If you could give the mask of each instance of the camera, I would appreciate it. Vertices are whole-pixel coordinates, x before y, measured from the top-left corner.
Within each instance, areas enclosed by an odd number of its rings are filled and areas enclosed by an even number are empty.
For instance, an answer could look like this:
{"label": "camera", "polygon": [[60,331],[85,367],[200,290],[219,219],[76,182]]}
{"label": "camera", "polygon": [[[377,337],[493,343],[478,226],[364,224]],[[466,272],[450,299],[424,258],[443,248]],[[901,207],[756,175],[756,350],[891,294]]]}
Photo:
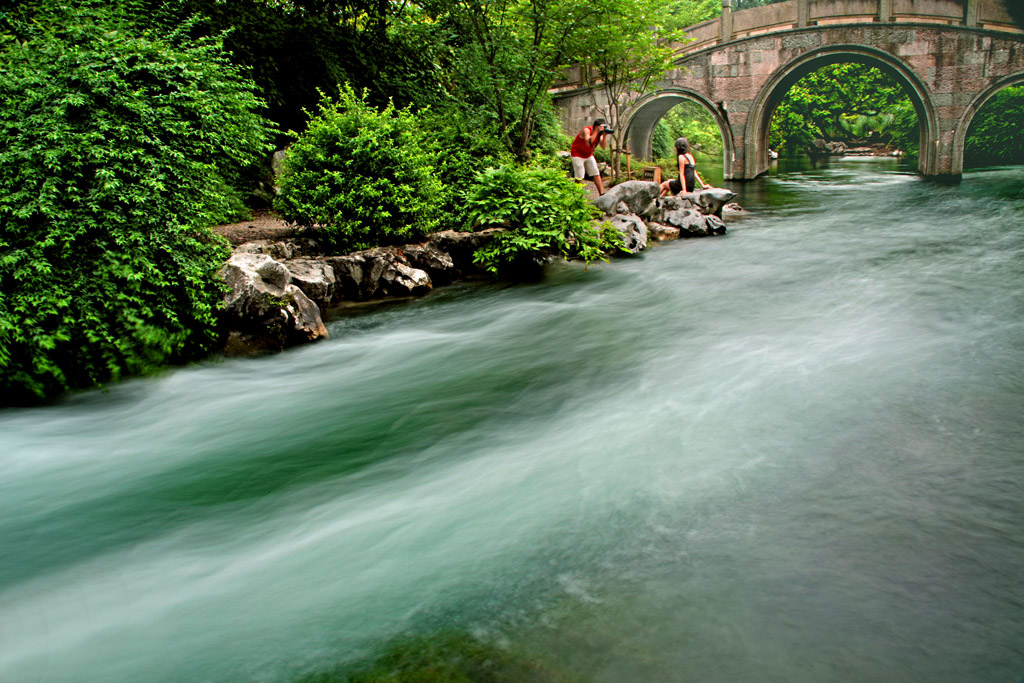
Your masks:
{"label": "camera", "polygon": [[611,128],[606,127],[599,131],[605,133],[610,134],[614,134],[615,130]]}

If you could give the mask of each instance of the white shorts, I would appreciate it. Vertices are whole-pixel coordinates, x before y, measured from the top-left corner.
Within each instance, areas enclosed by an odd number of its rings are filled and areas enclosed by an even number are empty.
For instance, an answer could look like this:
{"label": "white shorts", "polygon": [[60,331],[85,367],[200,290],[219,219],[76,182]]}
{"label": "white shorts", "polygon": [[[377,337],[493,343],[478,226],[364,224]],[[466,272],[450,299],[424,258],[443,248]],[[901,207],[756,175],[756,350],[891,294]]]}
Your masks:
{"label": "white shorts", "polygon": [[573,172],[575,178],[580,179],[584,177],[584,175],[597,176],[600,174],[595,157],[593,155],[587,158],[571,157]]}

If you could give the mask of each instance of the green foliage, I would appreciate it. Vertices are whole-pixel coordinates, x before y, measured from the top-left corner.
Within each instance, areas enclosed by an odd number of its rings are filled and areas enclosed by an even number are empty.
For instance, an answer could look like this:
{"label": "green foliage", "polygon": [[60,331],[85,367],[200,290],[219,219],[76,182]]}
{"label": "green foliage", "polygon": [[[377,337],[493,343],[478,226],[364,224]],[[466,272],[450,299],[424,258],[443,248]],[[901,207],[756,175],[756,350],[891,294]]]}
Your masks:
{"label": "green foliage", "polygon": [[505,0],[493,3],[480,3],[473,0],[426,0],[423,4],[432,30],[428,32],[444,49],[434,48],[435,54],[446,55],[448,91],[469,111],[475,111],[482,124],[478,129],[495,135],[519,161],[529,158],[539,126],[543,126],[545,109],[551,110],[549,90],[565,66],[578,60],[592,20],[599,10],[586,0]]}
{"label": "green foliage", "polygon": [[683,102],[671,108],[658,123],[655,128],[652,146],[654,157],[660,159],[668,158],[673,160],[672,168],[675,168],[675,154],[674,141],[680,137],[685,137],[690,141],[692,149],[711,155],[721,155],[723,149],[722,134],[712,115],[703,107],[695,102]]}
{"label": "green foliage", "polygon": [[442,94],[438,64],[419,36],[403,30],[406,4],[359,0],[336,2],[332,0],[275,1],[257,0],[120,0],[116,3],[130,13],[133,21],[166,30],[196,15],[201,18],[189,31],[193,37],[224,34],[224,44],[233,62],[251,74],[267,104],[266,115],[278,124],[281,130],[304,130],[309,110],[315,110],[320,90],[335,96],[337,84],[349,82],[357,89],[371,87],[370,100],[378,106],[385,106],[389,98],[403,106],[413,102],[426,104],[437,100]]}
{"label": "green foliage", "polygon": [[468,221],[467,208],[461,196],[463,191],[472,184],[481,169],[512,163],[512,155],[492,129],[491,134],[474,128],[475,118],[471,118],[471,113],[456,107],[449,107],[444,110],[427,110],[418,115],[423,131],[433,140],[436,151],[434,161],[438,178],[445,188],[440,196],[441,210],[446,218],[446,227],[457,229],[464,227]]}
{"label": "green foliage", "polygon": [[591,91],[594,107],[616,132],[611,137],[613,169],[617,177],[620,165],[619,155],[615,150],[622,149],[625,130],[623,115],[630,105],[657,87],[658,81],[673,66],[677,44],[684,36],[673,24],[675,20],[664,10],[662,0],[591,0],[590,5],[598,11],[589,20],[583,52],[586,64],[596,77],[595,87]]}
{"label": "green foliage", "polygon": [[307,130],[297,138],[286,156],[280,183],[281,192],[274,206],[285,219],[309,225],[322,225],[324,236],[331,246],[340,250],[361,249],[418,238],[437,228],[441,217],[440,208],[445,202],[445,188],[438,179],[433,161],[436,155],[433,136],[410,110],[397,108],[389,104],[380,112],[367,102],[365,92],[358,95],[346,84],[335,101],[325,95]]}
{"label": "green foliage", "polygon": [[965,144],[965,167],[1008,164],[1024,164],[1024,136],[1020,133],[1024,125],[1024,86],[1007,87],[999,92],[982,107],[971,122]]}
{"label": "green foliage", "polygon": [[587,200],[582,186],[571,180],[559,169],[512,165],[488,169],[481,173],[466,195],[466,202],[472,224],[479,228],[500,227],[508,228],[488,246],[477,251],[474,261],[494,274],[517,265],[539,253],[555,254],[564,258],[579,258],[588,263],[604,258],[606,251],[614,247],[611,236],[592,225],[598,210]]}
{"label": "green foliage", "polygon": [[722,5],[721,0],[675,0],[663,4],[663,9],[666,15],[666,25],[673,30],[682,29],[720,16]]}
{"label": "green foliage", "polygon": [[188,24],[169,36],[137,31],[118,15],[93,4],[80,8],[41,10],[24,7],[13,14],[0,48],[3,77],[0,82],[0,220],[0,392],[5,402],[25,402],[199,356],[214,347],[221,289],[214,275],[227,250],[206,228],[230,207],[219,168],[230,170],[266,154],[270,128],[255,111],[260,104],[251,87],[227,61],[218,39],[188,40]]}
{"label": "green foliage", "polygon": [[920,144],[920,123],[917,113],[909,99],[896,104],[891,111],[895,115],[890,128],[893,146],[905,152],[906,158],[911,159],[918,157]]}
{"label": "green foliage", "polygon": [[[883,142],[890,140],[893,125],[908,105],[913,112],[909,99],[895,80],[878,69],[861,64],[845,63],[824,67],[805,76],[789,90],[774,112],[769,133],[769,146],[783,154],[799,154],[804,152],[813,139],[852,141],[858,139]],[[901,132],[907,124],[901,119]]]}

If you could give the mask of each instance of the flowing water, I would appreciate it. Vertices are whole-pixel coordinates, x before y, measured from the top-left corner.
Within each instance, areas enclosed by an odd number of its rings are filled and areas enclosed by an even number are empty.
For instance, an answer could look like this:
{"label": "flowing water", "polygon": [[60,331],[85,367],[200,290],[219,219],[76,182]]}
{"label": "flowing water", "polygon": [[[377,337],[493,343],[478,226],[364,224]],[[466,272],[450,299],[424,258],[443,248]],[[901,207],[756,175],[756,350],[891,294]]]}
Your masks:
{"label": "flowing water", "polygon": [[367,661],[397,636],[456,631],[533,657],[584,681],[1019,681],[1024,666],[1024,167],[970,172],[957,188],[929,184],[883,160],[853,160],[737,186],[751,215],[733,221],[726,237],[664,244],[638,257],[592,267],[557,265],[537,284],[452,286],[419,300],[333,321],[329,341],[271,357],[204,363],[38,408],[0,411],[0,682],[286,681],[321,666]]}

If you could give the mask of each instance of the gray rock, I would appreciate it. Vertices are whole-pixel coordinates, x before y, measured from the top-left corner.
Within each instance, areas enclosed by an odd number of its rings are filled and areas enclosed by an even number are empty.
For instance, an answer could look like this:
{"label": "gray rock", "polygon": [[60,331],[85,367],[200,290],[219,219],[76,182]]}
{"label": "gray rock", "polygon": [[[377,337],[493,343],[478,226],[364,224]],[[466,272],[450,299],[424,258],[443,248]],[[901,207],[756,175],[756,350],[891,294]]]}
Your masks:
{"label": "gray rock", "polygon": [[644,218],[655,218],[659,212],[657,201],[660,191],[660,186],[655,182],[633,180],[621,183],[613,187],[604,194],[592,202],[607,216],[616,215],[619,202],[625,203],[628,208],[628,213],[636,214]]}
{"label": "gray rock", "polygon": [[226,351],[233,354],[246,353],[245,349],[260,351],[275,351],[291,345],[327,337],[328,333],[322,321],[319,308],[297,287],[287,282],[291,275],[286,267],[264,254],[234,253],[217,273],[229,288],[224,298],[224,315],[233,332]]}
{"label": "gray rock", "polygon": [[723,220],[715,215],[710,215],[705,217],[706,223],[706,229],[709,234],[714,234],[718,235],[725,234],[726,230],[726,226]]}
{"label": "gray rock", "polygon": [[324,258],[325,263],[331,267],[335,277],[335,286],[334,299],[359,300],[364,299],[363,284],[365,278],[364,267],[366,263],[365,258],[357,254],[355,255],[331,256]]}
{"label": "gray rock", "polygon": [[289,283],[296,286],[315,303],[322,308],[328,306],[333,302],[336,282],[334,268],[321,258],[301,257],[289,260],[283,262],[290,274]]}
{"label": "gray rock", "polygon": [[621,232],[625,239],[625,247],[632,253],[637,253],[646,248],[648,232],[646,224],[641,220],[639,216],[631,214],[617,214],[609,220],[609,223]]}
{"label": "gray rock", "polygon": [[825,142],[822,138],[813,139],[811,144],[808,148],[808,153],[812,156],[827,156],[840,155],[845,154],[848,148],[845,143],[840,141]]}
{"label": "gray rock", "polygon": [[244,243],[233,249],[235,253],[267,254],[276,260],[285,260],[305,256],[312,256],[321,254],[320,245],[315,240],[307,238],[290,238],[282,240],[256,240]]}
{"label": "gray rock", "polygon": [[696,202],[703,213],[721,218],[722,214],[722,208],[738,195],[734,192],[723,188],[707,188],[696,193]]}
{"label": "gray rock", "polygon": [[283,168],[283,164],[288,148],[281,149],[274,152],[271,159],[271,168],[275,181],[281,175]]}
{"label": "gray rock", "polygon": [[663,221],[679,230],[679,237],[690,236],[706,232],[706,224],[704,215],[698,211],[691,209],[679,209],[663,213]]}
{"label": "gray rock", "polygon": [[455,278],[456,272],[456,265],[451,255],[442,251],[432,242],[417,245],[407,245],[402,248],[405,260],[410,266],[427,272],[434,282],[448,282]]}
{"label": "gray rock", "polygon": [[294,343],[312,342],[329,336],[320,314],[320,308],[312,301],[295,285],[289,285],[285,287],[286,297],[290,298],[291,304],[285,308],[291,319],[291,325],[289,333],[289,342]]}
{"label": "gray rock", "polygon": [[499,234],[505,230],[501,228],[491,228],[485,230],[473,232],[462,232],[450,230],[430,234],[427,244],[450,256],[454,263],[457,271],[463,272],[472,268],[473,253],[478,249],[489,244]]}
{"label": "gray rock", "polygon": [[290,281],[291,275],[284,265],[268,256],[264,259],[253,263],[254,269],[262,281],[279,289],[283,289]]}
{"label": "gray rock", "polygon": [[399,262],[395,262],[381,274],[382,289],[389,296],[414,296],[423,294],[432,289],[432,283],[430,277],[425,271],[411,267]]}
{"label": "gray rock", "polygon": [[692,193],[689,193],[672,196],[668,196],[661,198],[657,201],[657,205],[660,212],[671,211],[681,209],[691,209],[696,207],[696,196]]}
{"label": "gray rock", "polygon": [[364,300],[388,296],[406,296],[424,293],[433,287],[430,277],[424,270],[414,268],[403,262],[404,254],[399,249],[385,248],[375,248],[342,256],[326,257],[325,262],[333,269],[336,279],[336,297],[352,300]]}

